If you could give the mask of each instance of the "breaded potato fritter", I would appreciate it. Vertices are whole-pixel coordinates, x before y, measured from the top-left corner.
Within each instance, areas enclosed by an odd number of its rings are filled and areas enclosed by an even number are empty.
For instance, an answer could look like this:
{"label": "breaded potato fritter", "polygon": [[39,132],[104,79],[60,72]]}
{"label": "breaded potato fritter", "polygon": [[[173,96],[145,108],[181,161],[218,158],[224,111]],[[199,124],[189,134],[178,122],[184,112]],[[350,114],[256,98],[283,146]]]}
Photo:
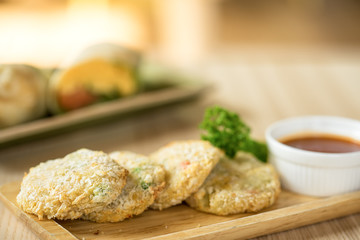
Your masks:
{"label": "breaded potato fritter", "polygon": [[280,182],[277,174],[273,167],[269,164],[263,164],[251,155],[243,153],[239,153],[234,159],[223,158],[213,170],[199,190],[191,195],[186,201],[190,206],[198,210],[219,215],[224,215],[248,212],[256,212],[272,205],[280,192]]}
{"label": "breaded potato fritter", "polygon": [[165,186],[165,170],[159,165],[150,163],[148,157],[130,152],[112,152],[110,155],[117,163],[128,170],[129,174],[126,185],[117,199],[100,211],[94,212],[84,216],[82,218],[86,220],[90,220],[98,222],[117,222],[141,213],[147,209],[154,201],[157,195]]}
{"label": "breaded potato fritter", "polygon": [[190,140],[188,141],[183,141],[173,142],[161,148],[150,156],[151,161],[160,164],[165,168],[166,174],[166,185],[164,189],[155,200],[154,204],[151,205],[151,208],[161,210],[180,203],[188,197],[200,187],[206,178],[222,156],[223,156],[223,152],[206,141],[196,140]]}
{"label": "breaded potato fritter", "polygon": [[111,203],[118,197],[126,182],[128,171],[119,165],[106,154],[102,152],[81,149],[77,151],[67,155],[62,159],[50,160],[30,169],[29,173],[24,176],[21,186],[21,190],[17,197],[17,203],[25,212],[37,215],[39,219],[48,218],[48,219],[55,218],[63,220],[80,218],[83,214],[87,214],[99,211]]}

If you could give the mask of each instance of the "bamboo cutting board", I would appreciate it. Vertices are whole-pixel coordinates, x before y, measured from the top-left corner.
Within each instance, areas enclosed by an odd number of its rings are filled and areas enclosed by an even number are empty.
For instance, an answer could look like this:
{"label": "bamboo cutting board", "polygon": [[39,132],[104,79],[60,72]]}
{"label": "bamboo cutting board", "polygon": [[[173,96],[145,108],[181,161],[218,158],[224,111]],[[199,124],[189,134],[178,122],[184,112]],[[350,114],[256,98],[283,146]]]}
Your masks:
{"label": "bamboo cutting board", "polygon": [[185,205],[180,205],[161,211],[148,210],[141,215],[119,223],[95,223],[81,220],[69,221],[57,221],[49,220],[39,221],[35,216],[24,213],[16,204],[16,196],[20,189],[20,181],[6,184],[0,187],[0,198],[11,211],[18,217],[42,239],[57,239],[61,240],[70,239],[157,239],[216,239],[220,238],[229,239],[238,239],[249,238],[286,230],[346,215],[360,212],[360,191],[326,198],[314,198],[283,191],[274,206],[256,214],[240,214],[228,216],[217,216],[196,211]]}

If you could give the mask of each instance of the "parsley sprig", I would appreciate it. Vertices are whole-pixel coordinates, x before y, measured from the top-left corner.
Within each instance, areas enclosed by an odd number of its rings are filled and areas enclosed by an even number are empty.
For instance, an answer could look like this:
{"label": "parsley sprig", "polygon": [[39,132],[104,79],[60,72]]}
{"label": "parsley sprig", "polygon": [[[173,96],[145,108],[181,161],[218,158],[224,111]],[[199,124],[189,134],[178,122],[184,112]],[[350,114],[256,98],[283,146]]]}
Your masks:
{"label": "parsley sprig", "polygon": [[251,153],[261,161],[266,162],[268,156],[268,152],[266,144],[252,139],[250,136],[250,128],[241,120],[237,114],[229,111],[219,106],[215,106],[207,109],[203,121],[199,127],[205,131],[205,133],[201,135],[201,138],[210,142],[215,146],[223,150],[228,157],[234,158],[238,151],[242,151]]}

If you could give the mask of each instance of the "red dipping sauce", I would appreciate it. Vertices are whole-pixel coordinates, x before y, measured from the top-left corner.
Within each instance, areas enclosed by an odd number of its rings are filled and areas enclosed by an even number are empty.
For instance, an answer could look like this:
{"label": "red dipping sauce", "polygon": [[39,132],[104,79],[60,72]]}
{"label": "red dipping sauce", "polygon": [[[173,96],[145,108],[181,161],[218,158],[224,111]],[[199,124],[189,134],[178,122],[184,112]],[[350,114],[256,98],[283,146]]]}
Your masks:
{"label": "red dipping sauce", "polygon": [[321,133],[307,133],[303,134],[299,134],[283,138],[280,142],[289,146],[300,149],[309,151],[327,153],[344,153],[355,152],[360,151],[360,142],[354,139],[348,137],[337,135]]}

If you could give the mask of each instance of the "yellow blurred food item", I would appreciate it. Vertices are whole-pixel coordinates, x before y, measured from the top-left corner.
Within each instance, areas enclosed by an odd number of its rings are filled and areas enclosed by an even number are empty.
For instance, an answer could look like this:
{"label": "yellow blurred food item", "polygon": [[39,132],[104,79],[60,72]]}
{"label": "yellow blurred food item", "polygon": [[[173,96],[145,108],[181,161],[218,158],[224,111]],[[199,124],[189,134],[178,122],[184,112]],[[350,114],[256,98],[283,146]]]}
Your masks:
{"label": "yellow blurred food item", "polygon": [[48,97],[49,107],[53,113],[66,112],[96,103],[110,100],[135,94],[139,89],[139,84],[135,75],[139,57],[137,53],[113,44],[103,44],[93,46],[83,51],[76,59],[71,61],[62,68],[54,73],[50,80]]}
{"label": "yellow blurred food item", "polygon": [[45,96],[47,80],[40,70],[30,66],[17,64],[4,64],[0,66],[0,128],[14,125],[39,118],[45,115],[46,111]]}

